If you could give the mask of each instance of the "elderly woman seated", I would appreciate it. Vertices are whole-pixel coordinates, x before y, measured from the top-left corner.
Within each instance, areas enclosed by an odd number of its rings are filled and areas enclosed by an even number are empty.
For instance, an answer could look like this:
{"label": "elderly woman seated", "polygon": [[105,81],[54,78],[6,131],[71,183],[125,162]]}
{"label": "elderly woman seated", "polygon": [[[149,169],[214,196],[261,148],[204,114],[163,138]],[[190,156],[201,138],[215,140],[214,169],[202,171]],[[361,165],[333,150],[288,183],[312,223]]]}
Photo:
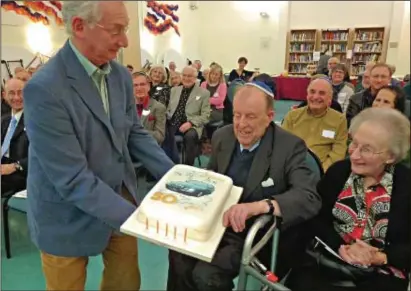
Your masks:
{"label": "elderly woman seated", "polygon": [[335,257],[319,243],[311,249],[304,264],[293,271],[287,284],[294,291],[306,290],[327,291],[339,290],[356,291],[372,290],[377,291],[405,291],[409,282],[411,241],[410,204],[411,190],[410,169],[398,163],[403,159],[410,147],[410,124],[406,117],[396,110],[385,108],[370,108],[361,112],[353,119],[350,129],[352,141],[349,147],[349,159],[335,163],[327,172],[316,187],[322,198],[323,205],[319,215],[313,222],[313,234],[318,242],[322,241],[338,254],[341,259]]}
{"label": "elderly woman seated", "polygon": [[161,103],[166,107],[168,106],[170,97],[170,87],[167,83],[167,74],[165,69],[164,66],[160,65],[155,65],[153,66],[152,66],[149,73],[149,77],[151,81],[151,88],[149,93],[150,97],[157,101]]}
{"label": "elderly woman seated", "polygon": [[174,87],[180,86],[182,83],[182,79],[181,74],[180,72],[172,71],[170,73],[169,85],[171,88]]}

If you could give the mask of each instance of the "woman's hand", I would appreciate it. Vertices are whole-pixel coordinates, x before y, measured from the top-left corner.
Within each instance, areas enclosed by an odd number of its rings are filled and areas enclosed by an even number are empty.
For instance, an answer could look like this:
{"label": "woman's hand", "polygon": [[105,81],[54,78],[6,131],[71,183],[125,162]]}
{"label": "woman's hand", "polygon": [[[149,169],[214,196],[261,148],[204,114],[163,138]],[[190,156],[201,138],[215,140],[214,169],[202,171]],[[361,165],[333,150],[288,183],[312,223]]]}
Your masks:
{"label": "woman's hand", "polygon": [[356,264],[365,266],[369,266],[373,264],[375,259],[375,255],[378,253],[378,249],[358,239],[354,244],[350,245],[344,245],[339,248],[339,253],[343,260],[350,264]]}

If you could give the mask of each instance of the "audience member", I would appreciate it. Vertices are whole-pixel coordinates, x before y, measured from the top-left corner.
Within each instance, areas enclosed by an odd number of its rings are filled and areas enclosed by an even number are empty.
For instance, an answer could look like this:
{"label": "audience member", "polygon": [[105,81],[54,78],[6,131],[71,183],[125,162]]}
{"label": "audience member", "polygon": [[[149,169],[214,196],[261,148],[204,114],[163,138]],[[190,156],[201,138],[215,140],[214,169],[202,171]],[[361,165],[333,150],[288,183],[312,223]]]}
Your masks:
{"label": "audience member", "polygon": [[405,110],[405,93],[400,87],[391,85],[389,86],[385,86],[380,89],[377,94],[372,104],[372,107],[385,108],[391,108],[396,109],[403,113]]}
{"label": "audience member", "polygon": [[15,68],[14,71],[14,75],[16,76],[19,72],[24,71],[26,70],[22,67],[20,66],[19,66]]}
{"label": "audience member", "polygon": [[15,74],[15,78],[24,82],[26,82],[30,80],[31,79],[31,75],[28,71],[24,70],[23,70],[19,71],[19,72]]}
{"label": "audience member", "polygon": [[1,115],[2,117],[11,113],[11,108],[7,101],[6,96],[6,92],[2,84],[1,86]]}
{"label": "audience member", "polygon": [[[200,291],[211,290],[221,291],[233,290],[233,279],[238,275],[241,264],[241,257],[246,235],[255,219],[264,213],[278,216],[282,233],[280,241],[279,267],[290,266],[290,259],[298,258],[298,246],[303,242],[297,238],[300,232],[295,229],[317,214],[321,204],[315,189],[316,179],[305,163],[307,149],[302,140],[276,126],[272,121],[274,115],[272,103],[273,95],[266,86],[262,87],[256,84],[248,84],[238,90],[234,99],[234,124],[222,128],[216,131],[212,139],[213,152],[207,169],[232,177],[235,186],[243,187],[244,191],[238,204],[234,205],[224,213],[222,222],[227,228],[211,263],[204,262],[173,251],[169,251],[169,267],[167,291],[194,290]],[[270,243],[261,251],[260,261],[267,262],[270,258]],[[260,239],[264,231],[259,232]]]}
{"label": "audience member", "polygon": [[[332,57],[328,59],[327,70],[323,72],[331,78],[331,74],[334,67],[338,64],[340,64],[340,60],[336,57]],[[349,74],[347,69],[345,72],[344,78],[344,82],[351,84],[351,82]]]}
{"label": "audience member", "polygon": [[166,110],[165,106],[161,103],[149,97],[150,83],[148,76],[143,72],[137,72],[133,74],[133,78],[134,94],[136,101],[137,112],[143,126],[156,140],[160,144],[164,141],[166,124]]}
{"label": "audience member", "polygon": [[167,83],[167,74],[165,69],[164,66],[160,65],[153,65],[150,70],[149,75],[151,82],[150,97],[159,102],[163,104],[167,107],[169,103],[170,95],[170,87]]}
{"label": "audience member", "polygon": [[195,60],[193,65],[196,69],[198,73],[197,79],[199,80],[199,84],[200,84],[205,81],[205,77],[203,75],[202,70],[201,72],[202,64],[200,60]]}
{"label": "audience member", "polygon": [[324,52],[321,52],[320,54],[320,58],[317,67],[316,74],[321,74],[328,75],[328,60],[332,57],[328,55]]}
{"label": "audience member", "polygon": [[126,67],[127,69],[130,73],[131,75],[133,73],[134,69],[135,68],[131,65],[129,63]]}
{"label": "audience member", "polygon": [[61,14],[70,38],[59,52],[29,81],[24,90],[25,102],[25,120],[30,147],[27,189],[28,195],[28,222],[34,244],[39,248],[47,290],[84,290],[89,256],[103,255],[104,267],[100,289],[105,290],[140,290],[140,274],[138,266],[137,241],[135,237],[119,233],[120,227],[136,209],[137,199],[137,183],[133,162],[139,162],[158,180],[174,165],[161,149],[155,140],[141,125],[136,110],[131,75],[126,68],[115,61],[120,49],[128,46],[127,31],[130,22],[124,1],[64,1]]}
{"label": "audience member", "polygon": [[354,93],[353,89],[344,81],[344,77],[347,73],[347,69],[345,65],[341,64],[336,64],[331,70],[331,80],[333,92],[332,99],[340,104],[343,112],[345,112],[348,106],[349,100]]}
{"label": "audience member", "polygon": [[311,82],[307,90],[307,106],[290,111],[285,117],[283,122],[282,127],[292,133],[304,140],[308,148],[317,155],[322,164],[324,172],[334,163],[345,158],[347,147],[347,124],[345,116],[329,107],[332,97],[332,88],[329,82],[323,79],[317,79]]}
{"label": "audience member", "polygon": [[220,65],[216,64],[209,69],[209,73],[208,77],[205,82],[201,83],[201,87],[208,90],[210,94],[210,101],[211,111],[209,120],[211,124],[222,120],[223,118],[224,101],[226,97],[227,93],[227,86],[224,79],[223,70]]}
{"label": "audience member", "polygon": [[207,68],[204,69],[202,74],[204,78],[204,81],[199,85],[201,85],[207,81],[209,77],[210,69],[211,67]]}
{"label": "audience member", "polygon": [[347,106],[346,114],[348,125],[350,125],[351,120],[360,112],[364,109],[372,106],[372,104],[379,89],[389,84],[391,79],[391,71],[390,67],[386,64],[382,63],[378,63],[373,66],[370,70],[370,86],[369,88],[355,94],[350,98],[348,108]]}
{"label": "audience member", "polygon": [[[182,86],[174,87],[171,89],[170,100],[167,110],[169,138],[173,140],[172,138],[175,134],[183,136],[185,147],[185,159],[182,163],[189,165],[193,165],[199,149],[199,143],[204,126],[209,122],[210,110],[210,105],[209,101],[210,93],[196,84],[196,78],[198,74],[195,68],[191,66],[184,67],[182,74]],[[170,146],[174,146],[174,142],[172,141]],[[177,151],[175,147],[174,152]]]}
{"label": "audience member", "polygon": [[170,74],[169,86],[172,87],[180,86],[182,81],[181,74],[180,72],[175,72],[171,71]]}
{"label": "audience member", "polygon": [[176,66],[175,62],[174,61],[170,61],[168,67],[170,71],[170,73],[173,72],[175,72],[177,67]]}
{"label": "audience member", "polygon": [[25,131],[23,107],[23,88],[25,84],[23,81],[16,79],[9,79],[5,85],[5,92],[4,96],[11,108],[11,114],[2,115],[1,120],[1,189],[2,197],[9,192],[15,193],[22,190],[26,189],[26,184],[28,164],[28,154],[29,142]]}
{"label": "audience member", "polygon": [[372,68],[375,64],[375,62],[369,62],[365,65],[365,69],[363,73],[359,75],[357,84],[355,88],[355,93],[357,93],[364,90],[369,88],[370,86],[370,72]]}
{"label": "audience member", "polygon": [[237,79],[240,79],[247,82],[248,81],[252,81],[254,72],[245,70],[245,68],[248,63],[248,62],[247,58],[243,57],[240,57],[238,60],[238,69],[233,69],[230,73],[229,78],[229,82],[231,82]]}
{"label": "audience member", "polygon": [[[314,290],[319,291],[406,291],[408,282],[411,262],[410,244],[411,231],[410,200],[411,190],[410,169],[399,163],[404,158],[410,147],[410,124],[406,117],[397,111],[385,108],[370,108],[361,112],[353,119],[350,129],[352,141],[349,147],[350,158],[333,164],[316,187],[323,201],[319,216],[314,220],[312,237],[317,236],[333,250],[339,254],[345,263],[331,256],[327,256],[328,252],[321,247],[313,249],[309,258],[298,268],[294,268],[287,282],[287,286],[294,291]],[[337,281],[351,282],[352,287],[337,286]],[[350,271],[355,276],[348,276],[342,269]],[[360,267],[351,267],[350,263]]]}

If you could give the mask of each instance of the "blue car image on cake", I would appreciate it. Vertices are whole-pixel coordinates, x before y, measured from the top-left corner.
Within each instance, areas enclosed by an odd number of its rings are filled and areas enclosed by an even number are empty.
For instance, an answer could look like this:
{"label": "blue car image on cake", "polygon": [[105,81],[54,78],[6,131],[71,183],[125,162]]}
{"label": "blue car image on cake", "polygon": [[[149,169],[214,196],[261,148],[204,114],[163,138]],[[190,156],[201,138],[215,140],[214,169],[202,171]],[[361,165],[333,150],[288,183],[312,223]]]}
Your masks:
{"label": "blue car image on cake", "polygon": [[211,184],[200,181],[194,180],[188,180],[186,181],[180,181],[170,182],[166,183],[166,188],[169,190],[192,197],[201,197],[206,195],[210,195],[215,189],[215,187]]}

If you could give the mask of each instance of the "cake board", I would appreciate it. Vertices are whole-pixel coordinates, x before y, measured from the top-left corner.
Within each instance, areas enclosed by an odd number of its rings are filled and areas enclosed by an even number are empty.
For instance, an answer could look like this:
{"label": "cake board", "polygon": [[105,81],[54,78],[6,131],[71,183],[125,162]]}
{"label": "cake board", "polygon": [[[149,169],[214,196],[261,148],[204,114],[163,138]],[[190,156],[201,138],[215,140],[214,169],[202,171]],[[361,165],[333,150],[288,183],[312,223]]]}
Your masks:
{"label": "cake board", "polygon": [[224,233],[226,228],[223,226],[222,221],[224,212],[229,209],[232,205],[237,204],[240,199],[243,189],[239,187],[233,186],[231,192],[224,205],[223,210],[216,221],[217,221],[214,231],[209,240],[203,242],[190,239],[187,238],[185,243],[183,237],[179,236],[175,239],[170,235],[166,236],[165,232],[158,234],[154,228],[146,229],[146,225],[138,221],[137,217],[139,209],[136,210],[126,221],[120,228],[121,232],[148,241],[152,243],[175,251],[207,262],[211,262]]}

